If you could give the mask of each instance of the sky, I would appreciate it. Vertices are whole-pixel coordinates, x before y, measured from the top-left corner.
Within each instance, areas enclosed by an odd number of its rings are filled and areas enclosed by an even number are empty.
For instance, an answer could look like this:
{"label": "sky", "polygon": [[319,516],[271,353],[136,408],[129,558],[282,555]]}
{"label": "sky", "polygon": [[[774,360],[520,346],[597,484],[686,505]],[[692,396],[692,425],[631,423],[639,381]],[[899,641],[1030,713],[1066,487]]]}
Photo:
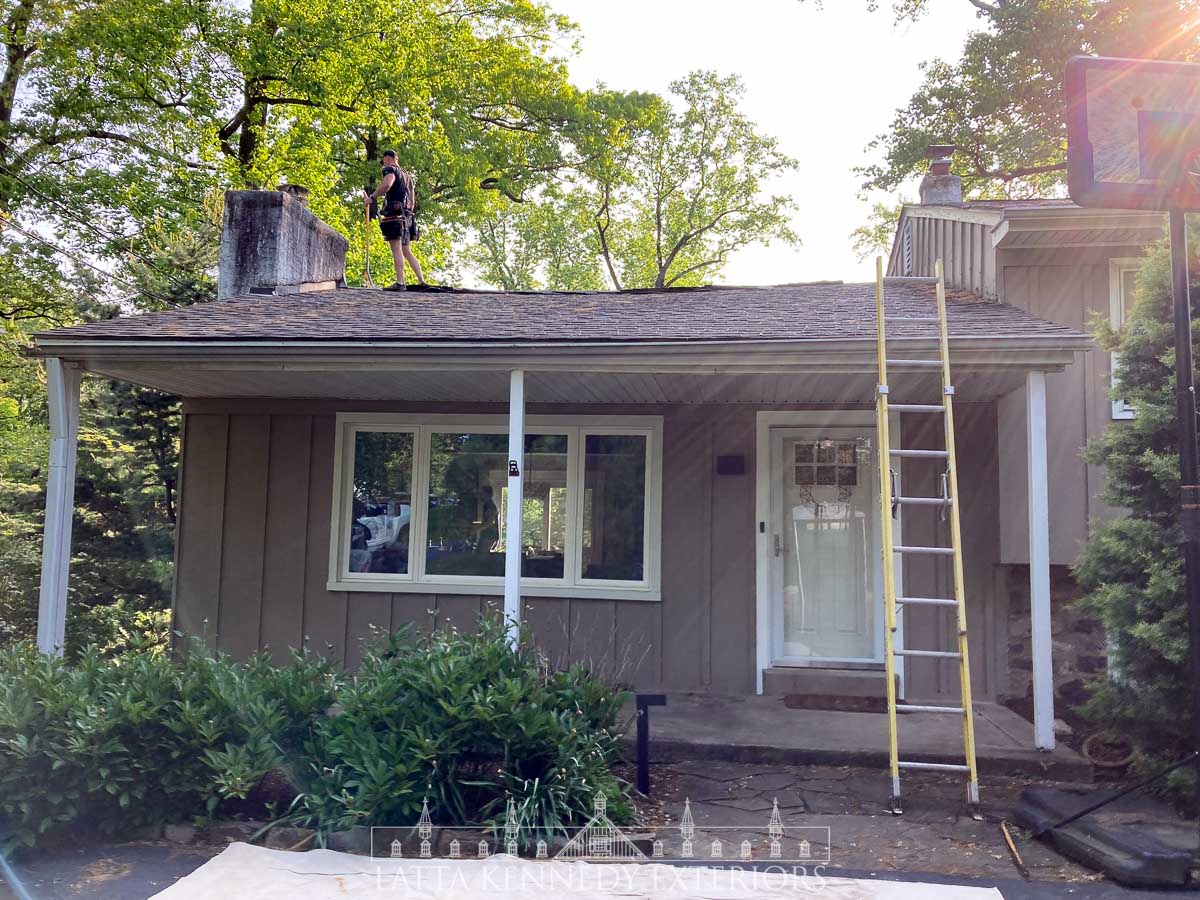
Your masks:
{"label": "sky", "polygon": [[[921,82],[920,63],[935,57],[957,60],[967,32],[982,25],[967,0],[931,0],[929,13],[919,22],[895,24],[887,0],[875,14],[867,11],[868,0],[825,0],[822,10],[811,0],[742,0],[738,3],[703,0],[551,0],[552,7],[580,25],[580,53],[569,62],[573,82],[586,88],[603,81],[609,88],[667,93],[670,82],[697,68],[740,75],[746,88],[742,109],[763,131],[778,138],[783,151],[799,161],[800,168],[770,185],[771,192],[791,195],[797,204],[792,226],[803,242],[796,250],[783,245],[749,247],[730,257],[723,278],[729,284],[768,284],[818,280],[873,281],[873,260],[859,262],[851,246],[850,232],[867,221],[872,200],[895,200],[885,194],[858,200],[861,179],[852,169],[874,160],[865,149],[869,141],[887,127]],[[901,190],[906,200],[917,198],[916,182]]]}

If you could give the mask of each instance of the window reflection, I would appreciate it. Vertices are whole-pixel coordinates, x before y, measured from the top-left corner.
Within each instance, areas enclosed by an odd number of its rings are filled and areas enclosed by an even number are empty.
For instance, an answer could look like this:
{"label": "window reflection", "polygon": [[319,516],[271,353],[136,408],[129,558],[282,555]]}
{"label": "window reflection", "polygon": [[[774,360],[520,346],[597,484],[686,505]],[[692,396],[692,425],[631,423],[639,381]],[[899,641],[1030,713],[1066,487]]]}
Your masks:
{"label": "window reflection", "polygon": [[582,554],[582,577],[586,579],[640,581],[644,578],[646,463],[647,440],[644,435],[587,435],[586,440],[585,463],[584,526]]}
{"label": "window reflection", "polygon": [[412,512],[411,499],[414,437],[412,433],[386,432],[357,432],[355,438],[353,481],[353,500],[350,529],[349,571],[400,574],[408,574],[409,541]]}
{"label": "window reflection", "polygon": [[[433,433],[431,437],[428,542],[426,549],[426,573],[435,575],[504,576],[507,487],[507,434]],[[526,435],[525,446],[522,574],[527,577],[562,578],[566,524],[566,498],[567,438],[563,435]]]}

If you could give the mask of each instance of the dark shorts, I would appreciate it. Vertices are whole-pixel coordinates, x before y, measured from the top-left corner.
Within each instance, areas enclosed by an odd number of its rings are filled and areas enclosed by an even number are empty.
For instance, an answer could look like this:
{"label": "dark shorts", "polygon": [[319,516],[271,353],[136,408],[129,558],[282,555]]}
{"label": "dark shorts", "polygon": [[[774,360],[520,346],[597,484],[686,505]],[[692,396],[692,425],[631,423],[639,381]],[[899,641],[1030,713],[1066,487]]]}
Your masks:
{"label": "dark shorts", "polygon": [[410,241],[410,219],[408,215],[381,217],[379,221],[382,235],[388,242],[399,240],[402,245],[408,245]]}

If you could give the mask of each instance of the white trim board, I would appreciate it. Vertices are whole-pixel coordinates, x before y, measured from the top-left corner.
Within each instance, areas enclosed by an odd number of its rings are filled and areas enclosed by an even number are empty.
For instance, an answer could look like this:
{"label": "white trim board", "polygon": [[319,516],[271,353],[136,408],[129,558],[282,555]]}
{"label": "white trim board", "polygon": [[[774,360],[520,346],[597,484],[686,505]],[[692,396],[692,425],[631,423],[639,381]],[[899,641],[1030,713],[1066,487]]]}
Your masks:
{"label": "white trim board", "polygon": [[[1144,260],[1135,256],[1109,259],[1109,302],[1110,324],[1113,329],[1122,329],[1126,323],[1132,298],[1124,297],[1122,276],[1125,272],[1139,270]],[[1122,399],[1111,399],[1111,420],[1126,420],[1135,418],[1135,410]],[[1118,352],[1114,351],[1109,354],[1110,362],[1110,386],[1115,384],[1115,375],[1118,363]]]}

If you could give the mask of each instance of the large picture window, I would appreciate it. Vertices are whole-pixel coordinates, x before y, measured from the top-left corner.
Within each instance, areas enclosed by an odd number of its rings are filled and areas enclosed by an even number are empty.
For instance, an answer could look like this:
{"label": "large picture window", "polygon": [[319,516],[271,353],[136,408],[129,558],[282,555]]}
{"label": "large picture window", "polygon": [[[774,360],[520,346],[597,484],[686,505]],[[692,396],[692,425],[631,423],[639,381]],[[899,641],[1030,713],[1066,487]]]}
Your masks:
{"label": "large picture window", "polygon": [[[508,440],[504,418],[339,414],[330,589],[346,590],[502,593],[507,544]],[[593,596],[658,599],[661,419],[657,417],[529,417],[525,436],[521,544],[522,593],[537,596]]]}

